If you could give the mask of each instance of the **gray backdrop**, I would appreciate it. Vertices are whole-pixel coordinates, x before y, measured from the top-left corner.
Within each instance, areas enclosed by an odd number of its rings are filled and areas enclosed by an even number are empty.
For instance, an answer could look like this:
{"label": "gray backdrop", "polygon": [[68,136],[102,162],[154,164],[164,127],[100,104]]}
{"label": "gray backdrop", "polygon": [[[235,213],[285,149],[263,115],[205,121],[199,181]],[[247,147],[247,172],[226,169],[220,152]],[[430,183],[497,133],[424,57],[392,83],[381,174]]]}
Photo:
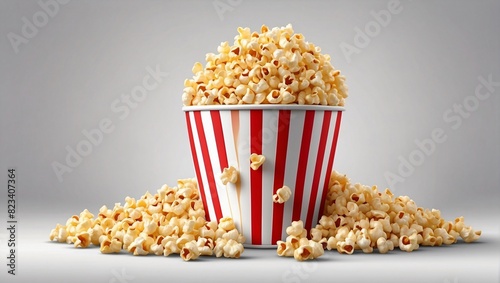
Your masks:
{"label": "gray backdrop", "polygon": [[[346,103],[334,167],[355,182],[392,188],[396,195],[409,195],[420,206],[439,209],[450,220],[463,214],[467,223],[492,235],[499,233],[498,208],[500,176],[500,66],[500,1],[257,1],[241,0],[177,1],[2,1],[0,5],[0,138],[1,186],[6,188],[7,168],[15,167],[17,171],[18,218],[21,224],[18,236],[27,245],[39,247],[38,240],[45,245],[51,227],[86,208],[94,212],[103,204],[110,206],[128,196],[138,197],[148,191],[155,191],[164,183],[175,185],[177,179],[194,176],[183,115],[181,97],[184,79],[192,76],[191,69],[196,60],[203,62],[206,52],[214,52],[222,40],[232,44],[238,26],[259,30],[262,24],[272,27],[293,23],[294,30],[332,56],[332,64],[346,76],[350,95]],[[145,79],[153,86],[140,96],[126,100],[144,86]],[[20,261],[21,274],[30,272],[27,256]],[[66,157],[78,149],[86,154],[80,160]],[[106,282],[111,275],[108,269],[97,277]],[[6,190],[2,188],[2,208],[5,204]],[[5,224],[6,209],[2,209],[0,217]],[[433,277],[434,282],[455,278]],[[100,258],[96,249],[88,256]],[[47,252],[61,246],[49,245]],[[99,127],[107,131],[94,134]],[[7,252],[3,240],[1,250]]]}

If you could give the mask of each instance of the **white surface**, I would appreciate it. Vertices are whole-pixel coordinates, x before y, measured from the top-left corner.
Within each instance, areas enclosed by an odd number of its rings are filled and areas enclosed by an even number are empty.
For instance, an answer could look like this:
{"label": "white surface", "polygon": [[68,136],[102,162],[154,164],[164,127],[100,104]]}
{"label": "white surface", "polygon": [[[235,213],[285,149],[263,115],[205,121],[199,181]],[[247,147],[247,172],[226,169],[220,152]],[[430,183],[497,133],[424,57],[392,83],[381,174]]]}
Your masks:
{"label": "white surface", "polygon": [[[153,255],[143,256],[134,256],[125,252],[114,255],[101,254],[98,248],[76,249],[71,245],[48,241],[48,235],[53,225],[46,221],[42,224],[24,223],[20,228],[23,233],[19,239],[18,276],[7,276],[3,267],[0,277],[0,282],[50,282],[55,283],[84,282],[134,283],[151,281],[170,282],[175,279],[179,282],[316,282],[353,282],[456,283],[488,283],[498,282],[500,260],[498,254],[500,246],[499,235],[490,231],[484,234],[478,242],[469,244],[459,243],[450,246],[434,247],[423,247],[411,253],[395,250],[387,254],[365,254],[358,252],[352,255],[342,255],[335,251],[326,251],[325,255],[314,261],[298,262],[291,258],[278,257],[274,249],[246,249],[240,259],[230,259],[211,257],[202,257],[195,261],[185,262],[176,254],[166,257]],[[127,275],[121,279],[114,274]]]}

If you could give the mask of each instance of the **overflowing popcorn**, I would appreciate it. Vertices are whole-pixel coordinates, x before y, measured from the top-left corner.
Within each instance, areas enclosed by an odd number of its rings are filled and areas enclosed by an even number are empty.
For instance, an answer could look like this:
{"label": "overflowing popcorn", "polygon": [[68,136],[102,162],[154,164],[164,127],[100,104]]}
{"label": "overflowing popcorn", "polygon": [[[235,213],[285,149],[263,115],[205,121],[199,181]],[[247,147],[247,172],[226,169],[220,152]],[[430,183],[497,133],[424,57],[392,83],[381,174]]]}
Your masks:
{"label": "overflowing popcorn", "polygon": [[199,61],[192,67],[193,79],[185,79],[182,100],[185,106],[198,105],[269,104],[297,104],[343,106],[348,93],[348,89],[345,83],[345,77],[331,65],[329,55],[322,54],[320,48],[312,43],[306,41],[303,35],[295,32],[290,24],[285,27],[269,29],[266,25],[262,26],[260,32],[253,32],[248,28],[238,28],[238,34],[234,39],[234,45],[224,42],[217,48],[218,54],[210,53],[206,55],[206,63],[204,67]]}
{"label": "overflowing popcorn", "polygon": [[[295,252],[299,246],[300,240],[305,246],[306,240],[319,244],[317,248],[336,250],[340,253],[353,254],[355,250],[360,250],[365,253],[372,253],[374,249],[383,254],[397,248],[403,251],[410,252],[416,250],[421,246],[433,246],[448,245],[456,243],[459,237],[466,243],[476,241],[480,236],[482,231],[477,231],[464,223],[464,217],[459,217],[452,221],[448,221],[442,218],[439,210],[419,207],[407,196],[395,197],[389,189],[381,193],[376,186],[369,187],[358,183],[353,184],[346,176],[333,171],[331,175],[329,186],[325,203],[324,214],[320,219],[318,224],[307,233],[303,227],[301,222],[295,221],[286,230],[288,236],[285,241],[277,241],[277,255],[282,256],[294,256],[298,261],[315,258],[310,256],[304,256],[304,247],[298,252],[302,256],[296,256]],[[318,250],[315,255],[319,256],[323,254]],[[308,233],[309,238],[305,238]]]}
{"label": "overflowing popcorn", "polygon": [[194,179],[179,179],[177,187],[171,187],[164,185],[153,195],[148,192],[139,199],[126,197],[124,206],[117,202],[112,209],[102,206],[96,218],[86,209],[78,215],[74,215],[67,220],[66,225],[57,224],[55,228],[51,231],[49,237],[51,241],[71,243],[78,248],[85,248],[91,245],[99,246],[102,254],[118,253],[124,250],[134,255],[146,255],[151,254],[167,256],[171,254],[179,254],[184,261],[194,260],[201,256],[210,256],[214,254],[218,257],[239,258],[245,249],[242,244],[246,239],[237,230],[232,219],[228,217],[221,218],[218,225],[215,221],[207,222],[202,203],[199,198],[197,184]]}

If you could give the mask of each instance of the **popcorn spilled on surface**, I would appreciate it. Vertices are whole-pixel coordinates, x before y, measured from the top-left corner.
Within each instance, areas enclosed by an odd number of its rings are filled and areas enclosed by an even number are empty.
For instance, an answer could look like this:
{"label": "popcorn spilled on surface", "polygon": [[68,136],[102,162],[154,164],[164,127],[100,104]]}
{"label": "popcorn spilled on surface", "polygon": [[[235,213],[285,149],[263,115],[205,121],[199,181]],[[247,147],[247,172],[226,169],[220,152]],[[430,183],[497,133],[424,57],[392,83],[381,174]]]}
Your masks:
{"label": "popcorn spilled on surface", "polygon": [[198,62],[192,67],[193,79],[185,79],[182,99],[184,106],[201,105],[269,104],[296,104],[344,106],[344,101],[348,94],[348,89],[344,82],[346,78],[330,64],[330,55],[323,55],[320,48],[312,43],[306,41],[302,34],[295,32],[290,24],[285,27],[270,29],[263,24],[260,33],[252,31],[248,28],[238,28],[238,32],[233,45],[223,41],[217,50],[219,54],[207,53],[205,66]]}
{"label": "popcorn spilled on surface", "polygon": [[[85,248],[91,245],[100,246],[101,253],[118,253],[124,250],[134,255],[146,255],[151,254],[167,256],[178,253],[184,261],[194,260],[201,256],[211,256],[233,258],[239,258],[244,250],[242,243],[246,240],[237,230],[232,219],[228,217],[221,218],[218,225],[215,221],[207,222],[202,203],[199,198],[197,185],[195,179],[179,179],[176,187],[163,186],[153,195],[148,192],[138,199],[126,197],[124,206],[117,202],[112,209],[102,206],[96,217],[87,210],[70,217],[64,225],[58,224],[50,233],[50,240],[72,244],[78,248]],[[440,216],[440,210],[419,208],[408,196],[395,197],[388,188],[383,192],[379,192],[376,186],[371,187],[351,182],[347,177],[334,171],[331,176],[324,212],[318,224],[308,232],[304,229],[302,221],[293,221],[286,231],[288,237],[283,241],[277,241],[277,252],[278,256],[293,257],[300,261],[314,259],[323,255],[325,250],[336,250],[340,253],[351,254],[357,249],[370,254],[376,249],[381,253],[386,253],[396,248],[409,252],[416,250],[421,246],[437,246],[454,244],[461,238],[466,242],[476,241],[482,233],[465,225],[463,216],[448,222]],[[289,189],[285,189],[287,197]]]}
{"label": "popcorn spilled on surface", "polygon": [[324,214],[317,225],[308,232],[304,229],[302,221],[294,221],[286,230],[288,237],[283,241],[278,241],[277,253],[281,256],[292,256],[299,260],[313,259],[322,255],[325,249],[331,250],[335,249],[341,254],[352,254],[356,250],[360,250],[365,253],[372,253],[375,248],[380,253],[386,253],[396,248],[408,252],[416,250],[421,246],[437,246],[455,244],[459,237],[467,243],[475,241],[480,237],[482,231],[477,231],[465,225],[463,217],[459,217],[452,221],[448,221],[442,218],[439,210],[419,207],[407,196],[394,197],[389,188],[380,193],[376,186],[367,186],[351,182],[347,177],[334,171],[331,176],[328,193],[325,202]]}
{"label": "popcorn spilled on surface", "polygon": [[216,257],[239,258],[244,250],[243,243],[245,238],[237,231],[232,218],[221,218],[218,225],[215,221],[208,222],[205,218],[205,214],[201,200],[199,199],[197,183],[194,179],[179,179],[176,187],[171,187],[164,185],[153,195],[148,192],[137,200],[130,197],[125,197],[125,204],[116,203],[112,210],[102,205],[96,218],[86,209],[78,215],[74,215],[68,219],[65,225],[57,224],[50,234],[50,240],[72,244],[78,248],[85,248],[91,245],[100,246],[101,253],[118,253],[124,250],[134,255],[146,255],[151,254],[167,256],[171,254],[179,254],[182,259],[186,261],[195,259],[201,256],[215,255]]}

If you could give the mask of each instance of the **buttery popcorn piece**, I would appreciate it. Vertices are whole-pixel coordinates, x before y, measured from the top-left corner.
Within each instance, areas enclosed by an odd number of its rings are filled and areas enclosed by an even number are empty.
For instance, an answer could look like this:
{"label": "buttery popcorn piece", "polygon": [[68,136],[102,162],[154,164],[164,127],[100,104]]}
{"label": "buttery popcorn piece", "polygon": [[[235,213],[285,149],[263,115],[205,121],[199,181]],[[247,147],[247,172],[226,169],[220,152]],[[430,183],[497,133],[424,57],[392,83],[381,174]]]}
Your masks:
{"label": "buttery popcorn piece", "polygon": [[276,203],[282,203],[287,202],[291,195],[291,191],[289,187],[285,185],[283,187],[279,188],[273,196],[273,201]]}
{"label": "buttery popcorn piece", "polygon": [[115,238],[111,239],[105,236],[104,235],[105,238],[101,241],[100,248],[101,253],[107,254],[108,253],[118,253],[121,251],[122,247],[122,243],[116,239]]}
{"label": "buttery popcorn piece", "polygon": [[238,176],[239,174],[237,170],[232,166],[228,167],[230,168],[224,168],[224,169],[220,177],[221,180],[224,185],[227,185],[227,183],[231,183],[235,184],[238,180]]}
{"label": "buttery popcorn piece", "polygon": [[265,156],[253,153],[252,153],[250,157],[250,162],[251,162],[250,166],[252,170],[258,170],[265,161]]}
{"label": "buttery popcorn piece", "polygon": [[200,252],[197,245],[195,240],[194,240],[187,242],[182,248],[180,254],[181,258],[185,261],[193,260],[198,258],[200,256]]}
{"label": "buttery popcorn piece", "polygon": [[247,104],[314,104],[338,106],[343,106],[345,99],[348,95],[344,76],[330,64],[330,56],[322,54],[320,48],[311,43],[306,42],[302,34],[294,33],[292,26],[288,25],[284,27],[270,29],[263,25],[260,32],[251,32],[249,28],[238,28],[238,34],[234,39],[233,45],[223,41],[217,49],[218,54],[210,53],[206,55],[206,63],[204,67],[199,61],[195,63],[192,69],[193,77],[184,81],[184,90],[182,96],[182,101],[185,106],[194,105],[224,105]]}

